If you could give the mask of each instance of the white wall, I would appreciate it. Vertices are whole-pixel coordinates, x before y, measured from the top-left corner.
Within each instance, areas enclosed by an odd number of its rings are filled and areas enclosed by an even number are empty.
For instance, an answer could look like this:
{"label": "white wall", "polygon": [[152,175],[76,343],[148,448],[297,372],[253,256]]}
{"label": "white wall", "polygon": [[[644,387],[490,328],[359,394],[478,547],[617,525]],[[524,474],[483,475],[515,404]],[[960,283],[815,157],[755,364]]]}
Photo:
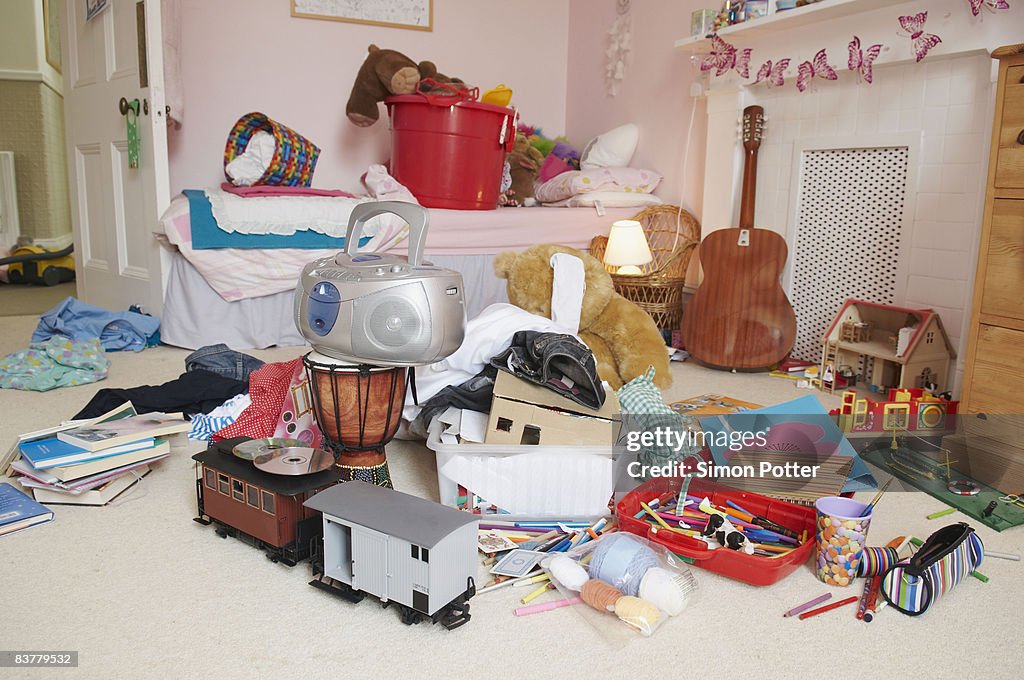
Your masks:
{"label": "white wall", "polygon": [[0,79],[13,80],[32,80],[45,82],[60,95],[63,85],[61,73],[48,63],[45,56],[44,29],[42,0],[1,0],[0,5]]}

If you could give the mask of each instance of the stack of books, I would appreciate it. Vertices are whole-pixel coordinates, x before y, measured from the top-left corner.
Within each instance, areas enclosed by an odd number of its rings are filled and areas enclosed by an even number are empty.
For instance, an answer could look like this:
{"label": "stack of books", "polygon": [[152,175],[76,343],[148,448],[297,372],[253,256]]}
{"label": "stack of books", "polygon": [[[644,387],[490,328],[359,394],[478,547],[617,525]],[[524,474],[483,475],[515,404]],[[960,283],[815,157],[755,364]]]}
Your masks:
{"label": "stack of books", "polygon": [[137,415],[133,406],[127,403],[117,409],[94,419],[69,423],[50,429],[22,435],[17,445],[20,460],[14,460],[10,467],[22,487],[32,492],[36,501],[54,504],[105,505],[129,488],[150,471],[150,466],[168,456],[171,449],[166,437],[189,430],[190,422],[163,414]]}

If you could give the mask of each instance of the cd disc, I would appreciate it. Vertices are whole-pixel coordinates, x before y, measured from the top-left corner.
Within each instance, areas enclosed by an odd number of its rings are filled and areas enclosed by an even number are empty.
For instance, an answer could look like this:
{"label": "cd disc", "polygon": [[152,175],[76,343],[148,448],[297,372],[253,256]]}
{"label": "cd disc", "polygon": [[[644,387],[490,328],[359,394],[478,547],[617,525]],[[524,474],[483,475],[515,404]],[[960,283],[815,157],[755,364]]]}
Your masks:
{"label": "cd disc", "polygon": [[257,468],[266,472],[281,475],[304,475],[326,470],[334,464],[334,455],[327,451],[303,446],[282,448],[255,458],[253,462]]}
{"label": "cd disc", "polygon": [[304,447],[308,444],[300,440],[287,438],[267,438],[263,439],[255,439],[236,445],[232,450],[235,456],[247,460],[253,460],[261,456],[283,449],[291,447]]}

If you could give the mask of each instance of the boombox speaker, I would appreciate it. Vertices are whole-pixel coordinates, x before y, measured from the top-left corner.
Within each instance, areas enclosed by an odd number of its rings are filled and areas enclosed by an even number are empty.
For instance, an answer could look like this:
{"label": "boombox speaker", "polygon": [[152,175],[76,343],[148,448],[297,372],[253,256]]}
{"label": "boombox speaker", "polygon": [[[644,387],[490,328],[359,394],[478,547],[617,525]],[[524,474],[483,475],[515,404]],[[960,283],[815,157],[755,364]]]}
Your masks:
{"label": "boombox speaker", "polygon": [[[388,366],[409,366],[433,363],[451,355],[462,343],[465,326],[465,311],[462,274],[424,262],[423,251],[429,216],[426,210],[415,204],[397,202],[361,203],[352,212],[346,238],[346,249],[332,258],[322,258],[306,265],[300,277],[295,297],[295,315],[297,328],[318,352],[343,361]],[[354,252],[365,225],[371,218],[393,212],[409,224],[409,256]]]}

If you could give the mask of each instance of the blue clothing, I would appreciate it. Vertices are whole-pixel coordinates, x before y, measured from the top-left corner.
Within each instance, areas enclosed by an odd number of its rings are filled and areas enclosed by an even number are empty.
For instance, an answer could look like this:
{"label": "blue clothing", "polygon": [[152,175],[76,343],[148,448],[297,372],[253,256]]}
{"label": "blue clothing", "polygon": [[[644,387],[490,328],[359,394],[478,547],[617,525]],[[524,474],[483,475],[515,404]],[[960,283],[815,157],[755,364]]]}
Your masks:
{"label": "blue clothing", "polygon": [[53,337],[43,342],[35,343],[28,349],[9,354],[0,360],[0,388],[39,391],[46,391],[56,388],[92,383],[105,378],[110,364],[96,338],[76,342],[65,338]]}
{"label": "blue clothing", "polygon": [[[301,230],[289,235],[275,234],[253,234],[223,231],[218,225],[213,215],[211,203],[205,192],[201,190],[185,189],[183,193],[189,201],[189,213],[191,228],[192,249],[197,250],[224,248],[259,249],[289,248],[308,249],[344,249],[345,238],[331,236],[311,230]],[[364,236],[360,241],[360,248],[371,239]]]}
{"label": "blue clothing", "polygon": [[247,381],[251,372],[264,365],[263,361],[251,356],[231,349],[223,343],[201,347],[190,354],[185,359],[185,371],[203,370],[239,381]]}
{"label": "blue clothing", "polygon": [[114,312],[68,297],[52,309],[43,314],[37,327],[32,336],[32,343],[40,342],[54,336],[62,336],[77,341],[98,338],[104,350],[109,351],[129,350],[142,351],[147,345],[147,339],[158,331],[161,322],[155,317],[128,311]]}

